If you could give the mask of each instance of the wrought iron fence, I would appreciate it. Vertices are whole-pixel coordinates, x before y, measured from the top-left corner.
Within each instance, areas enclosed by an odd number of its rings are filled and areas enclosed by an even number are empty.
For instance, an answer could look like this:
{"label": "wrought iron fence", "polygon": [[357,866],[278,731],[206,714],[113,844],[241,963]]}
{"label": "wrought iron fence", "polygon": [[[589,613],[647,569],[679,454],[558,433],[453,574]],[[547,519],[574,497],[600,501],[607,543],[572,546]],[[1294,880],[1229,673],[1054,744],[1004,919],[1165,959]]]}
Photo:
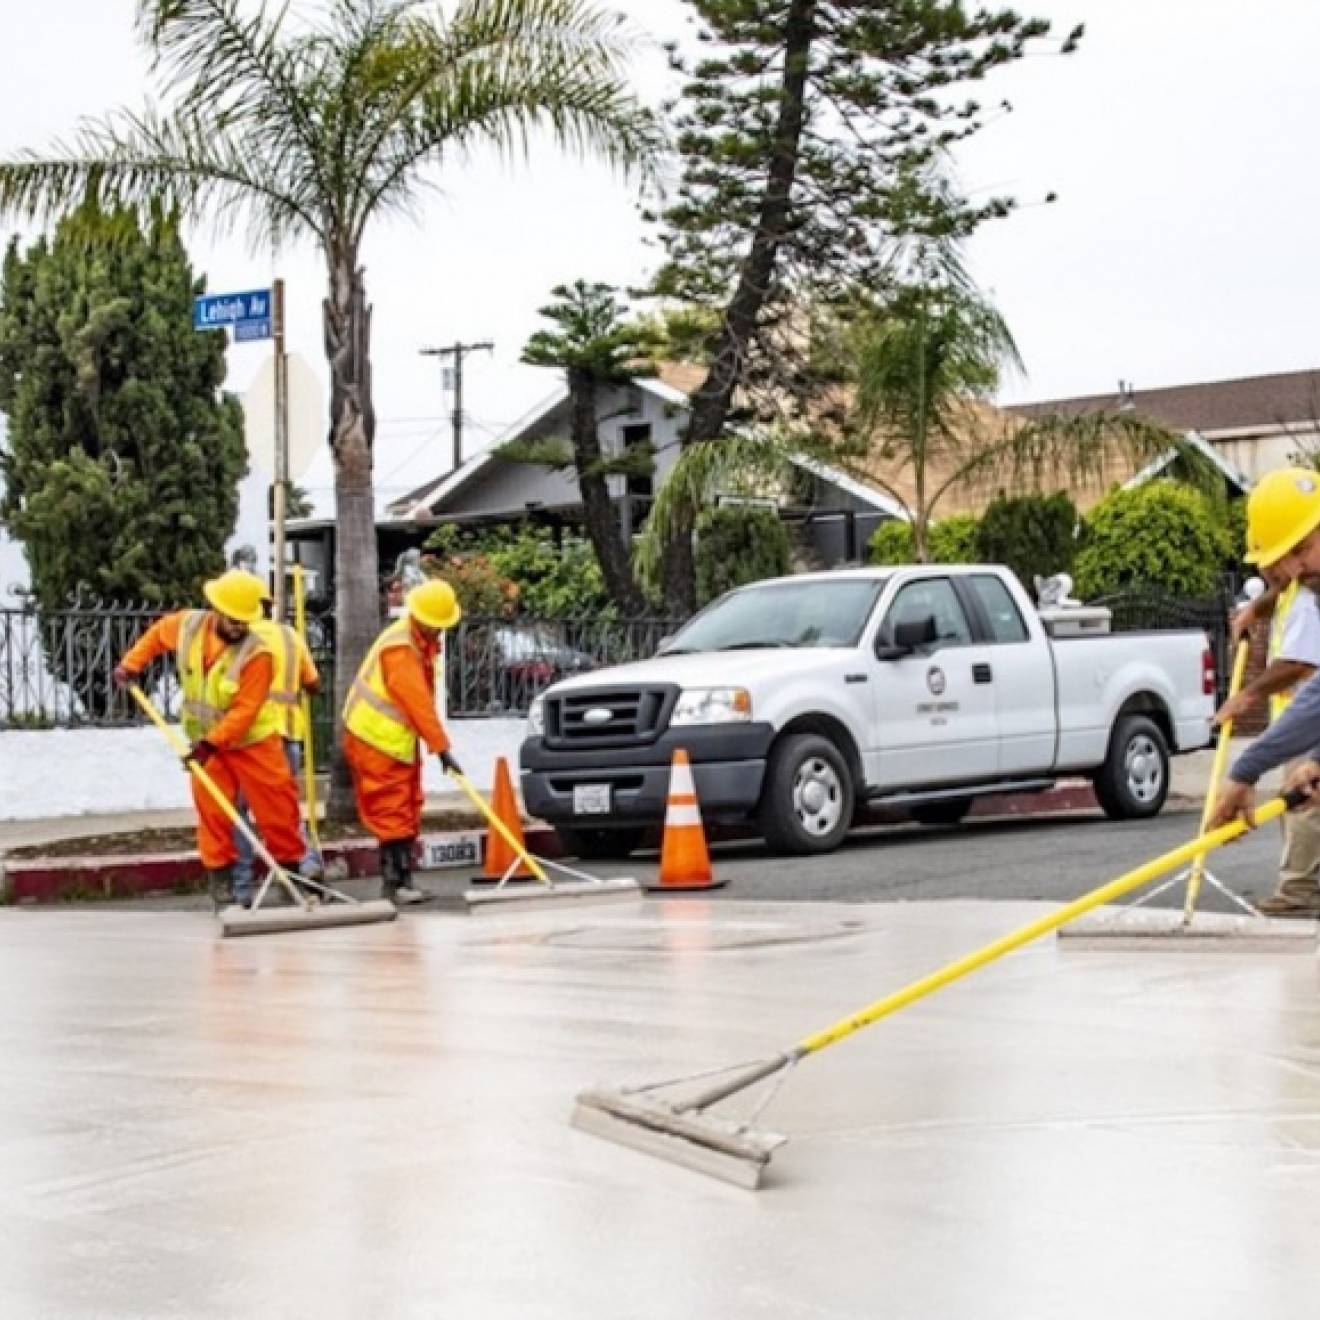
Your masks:
{"label": "wrought iron fence", "polygon": [[[144,605],[131,607],[80,601],[61,611],[41,611],[30,600],[21,607],[0,609],[0,729],[92,726],[111,727],[137,723],[140,716],[128,696],[115,688],[111,675],[119,658],[160,613],[158,608]],[[153,698],[169,713],[176,711],[178,692],[173,669],[164,669],[153,677]]]}
{"label": "wrought iron fence", "polygon": [[1177,597],[1151,589],[1135,589],[1087,602],[1111,610],[1113,631],[1169,630],[1200,629],[1208,635],[1215,659],[1219,702],[1226,698],[1231,666],[1229,618],[1234,605],[1234,594],[1227,587],[1214,596],[1194,598]]}
{"label": "wrought iron fence", "polygon": [[[0,729],[129,726],[143,719],[129,698],[113,685],[112,670],[127,649],[163,612],[151,606],[80,604],[60,611],[42,611],[29,600],[20,607],[0,609]],[[445,638],[447,709],[452,716],[483,717],[525,714],[535,696],[561,677],[654,655],[663,637],[680,626],[678,620],[467,618]],[[331,744],[337,701],[334,688],[335,620],[332,611],[308,616],[308,642],[322,677],[322,690],[312,701],[312,720],[318,758],[323,765]],[[166,662],[151,669],[148,681],[154,700],[171,716],[178,711],[178,686],[172,663]]]}
{"label": "wrought iron fence", "polygon": [[534,698],[559,679],[611,665],[654,656],[663,638],[680,627],[682,620],[658,618],[623,620],[597,618],[557,619],[467,617],[446,638],[447,709],[451,715],[465,717],[524,715]]}

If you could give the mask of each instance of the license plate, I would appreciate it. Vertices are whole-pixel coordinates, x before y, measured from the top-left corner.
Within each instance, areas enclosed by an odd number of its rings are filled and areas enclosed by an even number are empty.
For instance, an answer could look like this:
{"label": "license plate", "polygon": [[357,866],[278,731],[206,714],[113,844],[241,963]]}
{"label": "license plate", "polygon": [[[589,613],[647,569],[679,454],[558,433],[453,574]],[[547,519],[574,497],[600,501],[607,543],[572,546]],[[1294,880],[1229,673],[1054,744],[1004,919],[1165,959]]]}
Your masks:
{"label": "license plate", "polygon": [[574,812],[578,815],[595,815],[608,814],[611,809],[611,791],[609,785],[575,785],[573,791]]}

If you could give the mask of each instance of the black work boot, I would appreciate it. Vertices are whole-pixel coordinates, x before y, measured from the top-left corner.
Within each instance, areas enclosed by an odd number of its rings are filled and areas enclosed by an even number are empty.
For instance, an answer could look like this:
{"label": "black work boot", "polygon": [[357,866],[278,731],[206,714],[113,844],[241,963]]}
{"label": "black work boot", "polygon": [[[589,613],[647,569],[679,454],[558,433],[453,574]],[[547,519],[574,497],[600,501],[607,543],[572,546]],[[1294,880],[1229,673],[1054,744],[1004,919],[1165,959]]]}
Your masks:
{"label": "black work boot", "polygon": [[234,902],[233,881],[233,867],[226,866],[221,868],[207,870],[206,873],[211,900],[213,904],[213,911],[217,913]]}
{"label": "black work boot", "polygon": [[394,841],[390,846],[393,851],[394,863],[394,871],[397,878],[397,887],[394,899],[396,904],[411,905],[424,902],[431,896],[413,887],[412,860],[414,839]]}
{"label": "black work boot", "polygon": [[394,844],[386,842],[379,845],[379,855],[382,885],[381,898],[395,903],[399,884],[395,861]]}

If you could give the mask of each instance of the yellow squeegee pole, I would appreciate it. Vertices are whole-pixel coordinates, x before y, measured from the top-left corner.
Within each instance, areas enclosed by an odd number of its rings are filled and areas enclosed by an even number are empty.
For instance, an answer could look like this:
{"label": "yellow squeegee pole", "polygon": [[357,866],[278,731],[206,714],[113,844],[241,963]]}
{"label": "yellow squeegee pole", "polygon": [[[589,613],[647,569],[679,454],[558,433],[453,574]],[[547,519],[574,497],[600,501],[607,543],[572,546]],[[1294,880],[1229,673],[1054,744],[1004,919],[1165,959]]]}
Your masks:
{"label": "yellow squeegee pole", "polygon": [[[1213,760],[1209,783],[1203,807],[1199,833],[1204,835],[1215,805],[1223,775],[1227,765],[1229,746],[1232,733],[1232,719],[1221,725]],[[1193,863],[1186,890],[1182,923],[1187,926],[1191,922],[1199,895],[1205,870],[1205,852],[1199,852]],[[1249,639],[1244,639],[1239,642],[1235,655],[1229,687],[1229,698],[1236,696],[1243,685],[1250,647]]]}
{"label": "yellow squeegee pole", "polygon": [[[316,787],[311,703],[306,689],[300,687],[299,697],[302,719],[303,764],[308,830],[313,847],[318,854],[322,852],[319,834],[318,805]],[[296,631],[304,647],[308,647],[304,571],[301,564],[294,564],[292,568],[294,591]]]}
{"label": "yellow squeegee pole", "polygon": [[[1113,901],[1168,872],[1238,838],[1248,827],[1237,819],[1131,871],[1015,931],[877,1001],[857,1013],[801,1041],[792,1052],[793,1056],[815,1053],[929,995],[1097,907]],[[1262,805],[1255,813],[1256,822],[1261,825],[1282,815],[1288,808],[1282,796]]]}
{"label": "yellow squeegee pole", "polygon": [[[186,767],[202,784],[205,789],[234,825],[244,833],[256,853],[272,871],[288,880],[287,873],[274,858],[260,838],[203,767],[194,762],[186,761]],[[182,758],[187,758],[191,751],[190,745],[165,719],[137,684],[130,684],[129,692],[138,705],[164,735],[175,752]]]}
{"label": "yellow squeegee pole", "polygon": [[491,826],[511,848],[521,861],[530,869],[537,880],[549,887],[552,883],[541,865],[525,848],[494,811],[466,776],[451,770],[449,773]]}

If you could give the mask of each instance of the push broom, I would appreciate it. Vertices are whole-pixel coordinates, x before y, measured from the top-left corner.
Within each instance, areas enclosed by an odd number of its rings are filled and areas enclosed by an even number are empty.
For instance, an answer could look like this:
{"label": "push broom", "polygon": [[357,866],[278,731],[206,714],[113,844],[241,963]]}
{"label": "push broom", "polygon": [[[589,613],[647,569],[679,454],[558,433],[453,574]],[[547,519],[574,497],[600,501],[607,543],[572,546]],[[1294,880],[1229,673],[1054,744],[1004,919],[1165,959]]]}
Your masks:
{"label": "push broom", "polygon": [[[750,1189],[757,1188],[773,1153],[788,1137],[752,1126],[794,1068],[804,1059],[905,1008],[1074,919],[1240,837],[1248,827],[1239,819],[1153,860],[875,1002],[767,1059],[639,1086],[590,1089],[577,1097],[572,1124],[593,1134]],[[710,1113],[714,1106],[763,1082],[773,1083],[747,1118],[731,1119]],[[1306,800],[1302,791],[1296,788],[1262,806],[1256,813],[1257,823],[1266,823]]]}
{"label": "push broom", "polygon": [[[567,901],[582,903],[635,899],[643,896],[639,884],[631,877],[602,878],[553,862],[539,860],[531,854],[465,775],[455,771],[448,772],[489,825],[512,850],[514,857],[501,879],[494,885],[485,889],[469,889],[463,896],[472,912],[491,907],[540,907],[548,902]],[[520,861],[532,874],[535,883],[509,886],[507,882]],[[567,881],[553,881],[547,873],[548,867],[572,878]]]}
{"label": "push broom", "polygon": [[[186,760],[192,748],[168,723],[136,683],[128,688],[134,700],[161,732],[205,790],[239,830],[245,834],[257,855],[269,869],[249,909],[233,903],[218,914],[224,937],[363,924],[393,920],[398,914],[393,904],[384,900],[363,902],[322,883],[301,877],[295,882],[277,861],[202,765]],[[269,908],[261,907],[274,882],[278,882],[292,901],[291,907]],[[304,893],[310,888],[323,902]]]}
{"label": "push broom", "polygon": [[[322,853],[319,831],[319,816],[317,796],[311,704],[307,691],[300,686],[299,699],[301,710],[304,783],[307,812],[307,829],[313,846],[318,854]],[[308,645],[307,636],[304,570],[300,563],[292,566],[295,606],[295,629],[304,646]]]}
{"label": "push broom", "polygon": [[[1135,948],[1161,944],[1192,948],[1232,948],[1246,950],[1267,946],[1284,951],[1310,952],[1315,938],[1315,925],[1293,920],[1267,918],[1220,881],[1206,867],[1205,852],[1199,852],[1190,866],[1125,907],[1097,911],[1059,930],[1059,940],[1074,949]],[[1227,765],[1233,723],[1230,718],[1220,726],[1200,824],[1200,834],[1206,831]],[[1240,910],[1241,915],[1197,913],[1197,902],[1205,881]],[[1238,643],[1230,678],[1229,697],[1237,696],[1244,682],[1250,643],[1245,639]],[[1152,899],[1186,881],[1182,910],[1149,908]]]}

